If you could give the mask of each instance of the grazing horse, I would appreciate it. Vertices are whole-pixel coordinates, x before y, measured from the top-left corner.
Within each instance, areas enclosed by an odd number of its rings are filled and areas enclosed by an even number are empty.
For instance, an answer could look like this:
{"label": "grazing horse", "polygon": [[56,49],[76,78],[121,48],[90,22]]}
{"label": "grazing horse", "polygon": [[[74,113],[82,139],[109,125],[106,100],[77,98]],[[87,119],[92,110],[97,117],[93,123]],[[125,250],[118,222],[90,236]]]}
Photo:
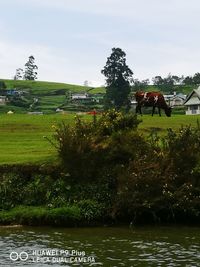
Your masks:
{"label": "grazing horse", "polygon": [[165,112],[166,116],[170,117],[171,115],[172,108],[168,106],[166,102],[165,101],[164,96],[159,92],[136,92],[135,96],[136,102],[137,100],[136,112],[142,114],[141,108],[142,106],[149,107],[153,107],[152,112],[152,116],[154,115],[155,109],[156,108],[158,108],[159,115],[161,116],[161,110],[162,108]]}

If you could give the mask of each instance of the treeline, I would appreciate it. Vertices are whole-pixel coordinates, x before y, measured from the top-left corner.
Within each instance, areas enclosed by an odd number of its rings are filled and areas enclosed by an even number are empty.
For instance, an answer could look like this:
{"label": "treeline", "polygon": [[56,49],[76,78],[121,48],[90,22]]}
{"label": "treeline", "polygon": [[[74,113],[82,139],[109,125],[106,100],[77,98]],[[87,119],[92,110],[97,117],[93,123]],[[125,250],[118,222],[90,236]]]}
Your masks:
{"label": "treeline", "polygon": [[185,76],[187,77],[174,75],[169,74],[167,77],[157,76],[153,77],[152,80],[152,84],[149,79],[142,80],[134,79],[133,80],[133,84],[132,88],[134,91],[139,90],[143,90],[149,86],[151,84],[158,88],[160,90],[164,92],[173,92],[174,89],[178,87],[180,88],[184,86],[195,86],[193,87],[200,85],[200,73],[196,72],[193,76]]}

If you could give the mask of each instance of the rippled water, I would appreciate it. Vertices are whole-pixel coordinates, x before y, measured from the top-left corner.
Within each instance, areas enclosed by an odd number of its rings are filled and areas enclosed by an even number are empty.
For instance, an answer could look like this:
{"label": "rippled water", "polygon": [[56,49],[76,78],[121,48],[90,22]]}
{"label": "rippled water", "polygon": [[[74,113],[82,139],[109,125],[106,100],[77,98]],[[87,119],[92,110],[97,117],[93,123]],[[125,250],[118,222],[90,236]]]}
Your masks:
{"label": "rippled water", "polygon": [[[119,266],[131,267],[140,266],[144,267],[153,266],[157,267],[162,266],[175,267],[173,266],[196,267],[200,266],[200,228],[176,227],[161,227],[127,228],[123,227],[117,228],[66,228],[14,227],[0,227],[0,266],[36,266],[40,267],[47,266],[96,266],[115,267]],[[45,255],[49,253],[54,253],[54,255]],[[83,260],[87,260],[84,264]]]}

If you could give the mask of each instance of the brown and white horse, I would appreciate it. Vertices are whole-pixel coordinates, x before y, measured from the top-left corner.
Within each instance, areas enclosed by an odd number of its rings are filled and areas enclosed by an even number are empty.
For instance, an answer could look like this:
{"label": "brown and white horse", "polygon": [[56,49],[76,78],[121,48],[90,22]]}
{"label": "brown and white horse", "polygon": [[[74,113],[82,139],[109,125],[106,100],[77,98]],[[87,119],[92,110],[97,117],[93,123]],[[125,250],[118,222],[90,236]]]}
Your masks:
{"label": "brown and white horse", "polygon": [[142,114],[141,107],[152,107],[152,116],[154,115],[155,109],[156,108],[158,108],[159,115],[161,116],[161,110],[162,108],[165,112],[166,116],[170,117],[171,115],[172,108],[168,106],[165,100],[163,95],[159,92],[143,92],[139,91],[135,93],[135,98],[137,102],[136,111],[137,114],[138,112],[141,114]]}

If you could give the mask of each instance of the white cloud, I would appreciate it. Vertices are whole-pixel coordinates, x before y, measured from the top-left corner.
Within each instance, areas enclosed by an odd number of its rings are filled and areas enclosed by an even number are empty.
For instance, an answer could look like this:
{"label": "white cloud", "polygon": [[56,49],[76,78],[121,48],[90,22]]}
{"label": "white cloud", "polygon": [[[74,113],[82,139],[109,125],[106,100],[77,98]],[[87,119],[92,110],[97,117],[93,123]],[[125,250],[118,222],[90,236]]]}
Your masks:
{"label": "white cloud", "polygon": [[20,4],[29,6],[32,5],[33,7],[59,9],[77,12],[82,12],[105,15],[116,16],[135,19],[136,18],[142,21],[147,21],[151,18],[151,21],[164,21],[171,23],[171,18],[175,19],[177,23],[179,18],[181,18],[182,22],[188,23],[190,24],[194,19],[199,17],[199,12],[200,4],[199,0],[192,0],[188,1],[178,0],[139,0],[123,0],[125,1],[117,0],[52,0],[13,0],[6,0],[13,2],[15,1]]}
{"label": "white cloud", "polygon": [[[199,0],[182,1],[178,0],[88,0],[6,0],[4,4],[9,6],[4,12],[0,19],[0,32],[1,36],[0,47],[0,63],[2,67],[0,74],[2,78],[11,78],[15,73],[16,68],[23,67],[29,55],[34,54],[39,70],[39,79],[83,84],[85,80],[91,81],[94,85],[104,84],[104,78],[100,71],[106,62],[106,58],[110,55],[112,47],[121,47],[127,54],[127,62],[137,78],[151,78],[157,74],[166,75],[170,72],[176,74],[192,74],[200,70],[200,60],[199,45],[200,41],[199,30],[199,18],[200,4]],[[26,18],[21,17],[20,26],[27,25],[26,31],[15,27],[15,23],[7,10],[16,9],[16,5],[20,11],[27,7],[35,13],[38,17],[30,16],[28,23]],[[26,34],[29,25],[33,27],[34,32]],[[35,28],[34,19],[41,19]],[[18,31],[22,39],[16,39]],[[71,25],[65,18],[70,17]],[[84,25],[84,19],[89,20]],[[61,13],[63,18],[59,21]],[[40,22],[45,24],[40,27]]]}
{"label": "white cloud", "polygon": [[163,43],[156,45],[152,43],[140,43],[133,45],[132,43],[127,49],[127,56],[128,62],[132,62],[131,66],[136,77],[142,79],[147,78],[151,78],[157,75],[167,76],[170,72],[177,75],[192,75],[200,70],[200,55],[198,52],[198,46],[191,50],[190,47],[178,45],[176,45],[169,43]]}
{"label": "white cloud", "polygon": [[[27,61],[29,56],[32,55],[35,57],[35,62],[38,67],[38,80],[55,81],[63,82],[82,85],[85,80],[91,81],[91,86],[98,86],[103,83],[103,76],[101,76],[98,66],[94,66],[89,64],[84,66],[85,55],[77,54],[76,52],[69,54],[61,50],[60,51],[56,48],[46,46],[14,43],[0,41],[0,65],[4,67],[1,68],[1,78],[8,79],[12,79],[14,76],[17,68],[24,68],[24,65]],[[97,80],[93,80],[93,77],[97,77]]]}
{"label": "white cloud", "polygon": [[15,70],[20,67],[20,68],[24,68],[24,64],[27,62],[29,55],[34,55],[36,64],[39,68],[39,74],[38,78],[43,77],[49,79],[49,77],[52,77],[55,72],[55,68],[59,66],[63,66],[65,63],[61,57],[56,57],[56,53],[51,48],[43,46],[37,45],[23,44],[6,42],[0,41],[0,65],[4,67],[1,68],[1,76],[5,78],[12,78],[15,74]]}

